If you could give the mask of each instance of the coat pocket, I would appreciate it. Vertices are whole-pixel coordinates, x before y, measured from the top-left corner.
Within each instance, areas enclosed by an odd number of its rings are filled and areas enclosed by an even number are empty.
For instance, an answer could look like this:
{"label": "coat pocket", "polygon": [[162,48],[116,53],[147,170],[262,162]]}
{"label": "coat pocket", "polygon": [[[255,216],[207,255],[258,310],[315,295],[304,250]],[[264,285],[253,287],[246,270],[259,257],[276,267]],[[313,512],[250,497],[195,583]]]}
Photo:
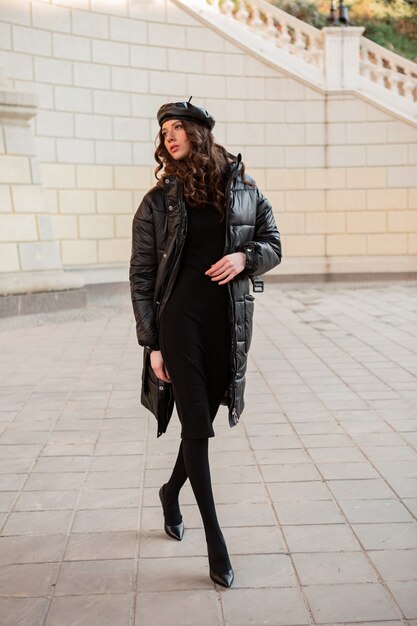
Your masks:
{"label": "coat pocket", "polygon": [[244,297],[244,321],[245,343],[245,352],[248,353],[251,343],[252,338],[253,322],[254,306],[254,302],[255,298],[250,294],[246,294]]}

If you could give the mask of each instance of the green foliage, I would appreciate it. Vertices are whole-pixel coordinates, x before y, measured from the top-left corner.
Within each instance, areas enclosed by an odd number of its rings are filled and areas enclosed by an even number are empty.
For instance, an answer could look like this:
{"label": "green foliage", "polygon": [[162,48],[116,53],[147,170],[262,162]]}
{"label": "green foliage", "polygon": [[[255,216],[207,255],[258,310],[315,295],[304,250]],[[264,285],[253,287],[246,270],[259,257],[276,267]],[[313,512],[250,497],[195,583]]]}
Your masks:
{"label": "green foliage", "polygon": [[[365,27],[364,35],[379,44],[397,53],[417,62],[417,0],[347,0],[346,3],[349,7],[352,24]],[[272,0],[273,5],[318,28],[326,27],[330,4],[330,0]],[[335,1],[336,8],[339,2]]]}
{"label": "green foliage", "polygon": [[315,3],[309,0],[273,0],[272,4],[273,4],[282,10],[318,28],[321,28],[327,24],[325,15],[321,13]]}

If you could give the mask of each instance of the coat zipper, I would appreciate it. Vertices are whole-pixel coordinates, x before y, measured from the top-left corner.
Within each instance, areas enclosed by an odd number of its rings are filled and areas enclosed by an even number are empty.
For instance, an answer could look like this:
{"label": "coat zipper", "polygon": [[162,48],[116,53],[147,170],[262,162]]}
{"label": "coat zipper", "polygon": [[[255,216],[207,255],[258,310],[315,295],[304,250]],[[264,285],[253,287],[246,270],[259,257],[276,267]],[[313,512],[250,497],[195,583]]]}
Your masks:
{"label": "coat zipper", "polygon": [[[229,386],[231,400],[230,405],[232,420],[234,424],[237,424],[238,420],[237,412],[235,408],[235,390],[234,381],[237,370],[237,365],[236,350],[237,352],[235,325],[235,320],[234,303],[232,295],[232,288],[229,281],[227,285],[229,298],[229,307],[231,315],[231,360],[233,364]],[[226,227],[226,236],[224,254],[230,253],[230,237],[229,233],[230,221],[230,196],[232,183],[234,175],[234,169],[226,185],[226,203],[225,207]]]}

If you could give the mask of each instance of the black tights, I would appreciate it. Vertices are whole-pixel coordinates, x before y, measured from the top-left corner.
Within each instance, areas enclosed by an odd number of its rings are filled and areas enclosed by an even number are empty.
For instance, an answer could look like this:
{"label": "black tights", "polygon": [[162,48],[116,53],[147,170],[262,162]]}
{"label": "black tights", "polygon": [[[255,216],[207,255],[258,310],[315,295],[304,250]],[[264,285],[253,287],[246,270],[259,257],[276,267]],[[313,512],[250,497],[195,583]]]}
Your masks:
{"label": "black tights", "polygon": [[179,493],[188,476],[202,517],[209,554],[210,565],[216,572],[225,572],[231,568],[226,546],[221,529],[218,522],[212,489],[208,453],[208,438],[203,439],[182,439],[180,446],[178,456],[171,476],[165,488],[165,496],[167,523],[174,525],[182,520],[178,502]]}

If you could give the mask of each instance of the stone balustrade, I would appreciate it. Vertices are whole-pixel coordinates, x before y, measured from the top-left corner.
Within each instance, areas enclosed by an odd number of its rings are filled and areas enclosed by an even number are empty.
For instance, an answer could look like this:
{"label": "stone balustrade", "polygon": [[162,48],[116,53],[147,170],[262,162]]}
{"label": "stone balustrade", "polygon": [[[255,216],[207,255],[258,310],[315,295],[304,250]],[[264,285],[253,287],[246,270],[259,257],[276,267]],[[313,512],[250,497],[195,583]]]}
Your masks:
{"label": "stone balustrade", "polygon": [[[326,45],[326,38],[330,32],[334,37],[334,28],[317,29],[283,11],[264,0],[201,0],[202,3],[206,2],[214,10],[218,11],[262,36],[274,42],[277,47],[316,67],[322,74],[323,86],[332,87],[333,85],[326,84],[332,59],[326,59],[326,50],[332,49]],[[357,87],[359,75],[364,79],[377,85],[389,92],[389,96],[396,95],[410,103],[417,102],[417,64],[402,57],[380,46],[361,35],[357,28],[360,44],[356,47],[349,45],[348,55],[360,50],[360,60],[354,59],[348,65],[358,67],[358,76],[347,84],[343,80],[345,88]],[[353,29],[340,27],[336,30],[348,32]]]}
{"label": "stone balustrade", "polygon": [[264,0],[251,0],[243,2],[242,0],[225,0],[222,4],[217,0],[206,0],[213,8],[238,21],[271,40],[280,48],[301,58],[305,61],[321,68],[323,67],[323,37],[321,32],[317,29],[272,5]]}
{"label": "stone balustrade", "polygon": [[360,72],[363,77],[379,85],[412,102],[417,102],[417,64],[394,53],[362,36],[360,46]]}

